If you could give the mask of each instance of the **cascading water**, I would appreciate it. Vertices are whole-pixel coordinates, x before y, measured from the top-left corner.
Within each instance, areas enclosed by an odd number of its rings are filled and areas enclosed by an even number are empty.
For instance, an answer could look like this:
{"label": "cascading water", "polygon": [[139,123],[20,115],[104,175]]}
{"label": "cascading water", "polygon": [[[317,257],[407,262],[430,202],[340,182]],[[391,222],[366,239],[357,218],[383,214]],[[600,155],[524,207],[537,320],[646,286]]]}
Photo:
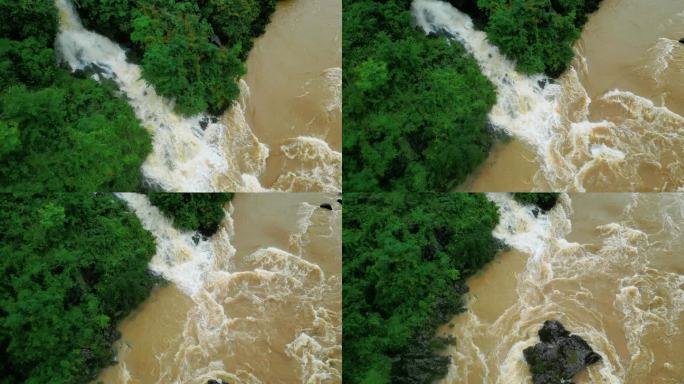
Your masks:
{"label": "cascading water", "polygon": [[[140,67],[127,62],[125,51],[115,43],[105,37],[84,29],[72,4],[67,0],[55,0],[60,13],[60,31],[56,40],[56,49],[60,58],[74,70],[96,69],[95,80],[108,79],[115,81],[122,93],[126,96],[142,124],[152,135],[153,151],[143,164],[142,171],[145,181],[154,187],[169,191],[196,192],[219,191],[264,191],[271,188],[262,185],[260,178],[265,171],[270,148],[259,141],[250,128],[246,114],[250,92],[247,82],[240,80],[241,97],[224,115],[218,118],[203,114],[184,118],[173,111],[173,102],[157,95],[153,87],[142,79]],[[311,146],[309,138],[304,136],[293,139],[298,146],[310,148],[297,151],[283,149],[284,157],[294,164],[288,167],[292,170],[281,175],[285,179],[296,178],[306,180],[296,185],[303,188],[296,191],[339,191],[341,181],[341,155],[326,146]],[[315,161],[333,163],[313,164],[309,154],[314,148],[317,152]],[[277,191],[283,184],[286,188],[294,184],[283,181],[271,187]],[[331,91],[333,101],[337,91]]]}
{"label": "cascading water", "polygon": [[[633,92],[615,89],[604,93],[596,101],[590,98],[580,78],[585,76],[590,67],[579,46],[576,62],[556,83],[542,75],[525,76],[516,72],[514,63],[506,58],[487,40],[485,32],[475,30],[469,17],[445,2],[438,0],[414,0],[413,5],[414,20],[427,33],[440,33],[460,42],[478,62],[482,71],[497,88],[497,102],[489,115],[490,121],[498,128],[532,148],[540,168],[532,186],[536,190],[650,190],[675,190],[684,187],[684,165],[677,160],[684,155],[684,118],[671,110]],[[645,65],[658,77],[668,71],[684,71],[683,50],[673,39],[658,39],[652,51],[653,61]],[[596,108],[605,111],[596,122],[591,119]],[[601,7],[610,7],[605,0]]]}
{"label": "cascading water", "polygon": [[[168,219],[141,194],[120,194],[148,230],[155,236],[158,251],[150,264],[150,269],[171,282],[182,293],[176,298],[171,291],[168,298],[153,298],[123,328],[123,336],[119,348],[119,363],[104,372],[100,379],[106,382],[204,384],[211,379],[239,383],[297,382],[305,383],[341,382],[341,283],[338,271],[329,268],[328,263],[339,264],[340,255],[322,254],[319,243],[326,243],[325,249],[340,249],[341,210],[326,211],[306,202],[298,202],[297,222],[283,249],[273,246],[262,246],[241,256],[235,245],[234,201],[226,212],[226,220],[211,238],[199,239],[194,232],[176,230]],[[258,194],[259,205],[281,204],[267,199],[290,199],[285,195]],[[170,326],[161,336],[143,329]],[[165,310],[172,310],[177,319],[169,318]],[[332,196],[314,195],[318,199],[332,199]],[[143,363],[151,359],[155,364]]]}
{"label": "cascading water", "polygon": [[684,369],[679,352],[684,336],[684,244],[680,224],[684,218],[684,195],[653,195],[599,194],[562,196],[557,207],[545,215],[531,206],[521,206],[507,194],[488,194],[500,209],[501,219],[493,234],[513,249],[503,253],[480,273],[469,280],[468,311],[453,318],[450,324],[441,328],[439,333],[456,336],[456,345],[448,348],[453,362],[443,383],[527,383],[531,377],[522,350],[538,342],[537,331],[546,319],[560,320],[568,329],[584,338],[605,359],[574,378],[577,383],[639,384],[644,383],[678,383],[684,375]]}

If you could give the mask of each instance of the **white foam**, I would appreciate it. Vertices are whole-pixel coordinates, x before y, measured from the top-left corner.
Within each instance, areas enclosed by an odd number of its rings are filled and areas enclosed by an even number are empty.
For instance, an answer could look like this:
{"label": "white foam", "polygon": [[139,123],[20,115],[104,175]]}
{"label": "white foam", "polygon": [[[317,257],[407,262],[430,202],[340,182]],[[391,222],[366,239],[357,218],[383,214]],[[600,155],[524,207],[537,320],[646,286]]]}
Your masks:
{"label": "white foam", "polygon": [[[158,353],[160,377],[158,383],[191,383],[204,384],[210,379],[222,378],[231,382],[257,384],[267,382],[260,378],[257,369],[250,373],[226,363],[231,357],[259,346],[271,345],[271,338],[283,337],[277,323],[283,312],[291,317],[290,322],[298,321],[292,340],[280,352],[299,364],[302,382],[313,383],[341,377],[339,356],[341,349],[341,315],[328,309],[331,292],[341,290],[339,279],[328,277],[320,267],[305,256],[314,223],[315,205],[301,202],[298,214],[297,226],[290,237],[293,253],[274,247],[261,248],[241,258],[239,264],[248,265],[246,269],[235,271],[235,249],[230,240],[234,236],[233,203],[228,204],[225,219],[212,237],[203,239],[191,231],[179,231],[173,227],[172,221],[151,204],[145,195],[124,193],[118,194],[138,217],[144,228],[151,232],[155,239],[157,252],[149,264],[151,269],[173,283],[192,300],[178,343],[170,343],[171,347]],[[268,370],[273,354],[254,350],[254,366]],[[323,227],[339,228],[339,209],[324,217],[327,221],[320,223]]]}
{"label": "white foam", "polygon": [[[513,200],[509,194],[487,194],[488,198],[497,203],[502,218],[492,234],[510,246],[529,255],[525,267],[516,277],[516,299],[493,320],[482,321],[472,307],[479,299],[474,296],[468,299],[471,310],[455,319],[457,342],[449,351],[454,362],[444,383],[474,382],[482,376],[483,383],[520,383],[529,381],[529,369],[523,357],[523,349],[538,342],[537,332],[544,319],[559,319],[568,329],[584,338],[603,358],[601,363],[588,369],[589,380],[594,383],[645,382],[659,370],[663,356],[657,356],[655,349],[662,348],[662,342],[656,335],[681,335],[682,330],[678,328],[684,308],[684,275],[656,269],[650,264],[654,252],[668,252],[672,246],[681,247],[681,241],[673,243],[662,240],[680,237],[680,231],[668,223],[682,220],[682,197],[662,197],[655,212],[649,194],[635,194],[615,221],[597,226],[594,231],[596,240],[591,244],[579,244],[565,240],[571,229],[571,199],[562,194],[558,205],[547,214],[536,213],[533,206],[522,206]],[[627,340],[628,354],[620,351],[623,337]],[[684,369],[681,365],[668,362],[673,372]],[[495,346],[482,351],[478,343],[483,342],[487,345],[494,342]],[[670,345],[669,354],[677,351],[676,346]],[[614,297],[614,303],[604,302],[606,298]]]}
{"label": "white foam", "polygon": [[[684,155],[681,150],[684,145],[684,119],[663,106],[655,106],[649,99],[623,91],[616,90],[606,93],[598,102],[620,106],[625,109],[622,115],[609,121],[591,122],[589,118],[589,108],[592,102],[583,86],[575,69],[571,68],[555,83],[541,74],[526,76],[515,71],[515,63],[502,55],[497,48],[489,43],[484,32],[475,30],[469,17],[446,2],[438,0],[413,0],[413,12],[416,23],[427,33],[445,34],[461,43],[476,60],[482,72],[497,88],[497,101],[488,116],[495,127],[523,142],[535,151],[541,168],[535,178],[535,185],[548,185],[552,191],[569,190],[584,191],[590,182],[593,187],[621,183],[620,189],[640,190],[646,188],[661,190],[672,190],[684,185],[684,168],[677,159]],[[665,39],[661,39],[653,50],[656,76],[684,58],[684,50]],[[589,65],[582,55],[581,48],[576,51],[581,70],[588,71]],[[655,172],[658,180],[643,181],[646,178],[653,178]]]}
{"label": "white foam", "polygon": [[303,191],[336,193],[341,192],[342,154],[332,149],[327,142],[319,138],[308,136],[298,136],[280,147],[281,151],[285,158],[299,165],[299,169],[287,172],[279,176],[273,187],[281,191]]}

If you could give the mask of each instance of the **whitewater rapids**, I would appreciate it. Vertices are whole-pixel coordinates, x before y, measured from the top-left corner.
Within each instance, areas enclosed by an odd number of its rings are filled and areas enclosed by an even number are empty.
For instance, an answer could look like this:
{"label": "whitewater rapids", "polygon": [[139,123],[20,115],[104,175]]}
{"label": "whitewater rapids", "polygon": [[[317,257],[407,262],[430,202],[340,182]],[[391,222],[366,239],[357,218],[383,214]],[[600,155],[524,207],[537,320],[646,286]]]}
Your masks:
{"label": "whitewater rapids", "polygon": [[[211,238],[203,238],[191,231],[179,231],[173,227],[171,220],[150,203],[144,194],[119,194],[155,238],[158,250],[150,263],[150,269],[170,282],[180,292],[176,296],[165,287],[167,298],[155,296],[122,325],[123,338],[118,344],[118,364],[104,372],[100,380],[125,384],[146,383],[204,384],[211,379],[241,384],[260,384],[280,381],[307,383],[341,382],[341,283],[338,272],[329,268],[330,263],[339,264],[341,255],[321,253],[319,243],[331,243],[333,248],[341,247],[338,241],[341,222],[341,210],[327,211],[305,201],[295,203],[296,222],[291,224],[286,249],[263,244],[253,251],[239,252],[234,245],[236,237],[234,200],[226,206],[226,218],[217,232]],[[278,194],[259,194],[255,196],[238,195],[236,199],[256,199],[251,204],[278,206],[297,199]],[[312,199],[334,199],[331,195],[314,194]],[[240,233],[250,233],[247,228]]]}
{"label": "whitewater rapids", "polygon": [[[476,30],[470,18],[446,2],[438,0],[414,0],[413,13],[416,24],[427,33],[441,34],[462,44],[478,63],[483,73],[497,88],[497,102],[489,114],[490,121],[496,128],[521,141],[533,151],[539,168],[534,177],[532,188],[536,190],[563,191],[672,191],[684,188],[684,149],[684,118],[663,105],[658,105],[650,99],[626,90],[614,89],[606,92],[595,101],[590,98],[580,78],[589,72],[591,65],[583,55],[581,45],[576,50],[576,63],[556,82],[541,74],[528,77],[515,71],[515,63],[502,55],[497,48],[488,42],[485,32]],[[684,73],[684,48],[675,40],[663,37],[654,42],[643,67],[656,82],[662,83],[666,75]],[[599,120],[592,120],[593,109],[605,111]],[[673,17],[684,23],[684,12]],[[601,7],[608,7],[609,1],[604,1]]]}
{"label": "whitewater rapids", "polygon": [[[55,0],[60,16],[60,30],[54,44],[60,60],[68,64],[72,70],[97,70],[93,77],[97,80],[109,79],[114,81],[128,101],[143,126],[151,134],[153,150],[142,166],[143,181],[151,188],[169,191],[193,192],[230,191],[260,191],[277,190],[298,187],[297,191],[316,191],[339,192],[341,188],[341,155],[319,139],[305,135],[295,136],[288,145],[281,148],[284,157],[295,164],[274,186],[263,186],[260,179],[266,168],[266,164],[272,149],[259,141],[250,128],[246,114],[250,97],[250,89],[245,81],[240,80],[241,96],[224,115],[218,118],[204,113],[189,117],[184,117],[174,113],[174,102],[157,95],[153,87],[142,79],[140,66],[126,62],[126,53],[120,46],[105,37],[84,28],[70,0]],[[331,88],[338,87],[333,78]],[[331,100],[337,98],[333,92]]]}
{"label": "whitewater rapids", "polygon": [[453,362],[443,383],[523,384],[529,382],[531,376],[521,351],[538,342],[537,332],[546,319],[560,320],[568,329],[584,338],[604,359],[576,377],[577,384],[604,384],[678,383],[684,375],[684,366],[680,357],[681,344],[684,340],[684,245],[680,223],[684,220],[684,194],[592,194],[562,195],[558,205],[547,214],[535,212],[535,208],[518,204],[507,194],[487,194],[499,207],[501,219],[493,234],[512,249],[500,255],[481,272],[469,280],[468,311],[441,328],[440,333],[456,336],[456,345],[448,348]]}

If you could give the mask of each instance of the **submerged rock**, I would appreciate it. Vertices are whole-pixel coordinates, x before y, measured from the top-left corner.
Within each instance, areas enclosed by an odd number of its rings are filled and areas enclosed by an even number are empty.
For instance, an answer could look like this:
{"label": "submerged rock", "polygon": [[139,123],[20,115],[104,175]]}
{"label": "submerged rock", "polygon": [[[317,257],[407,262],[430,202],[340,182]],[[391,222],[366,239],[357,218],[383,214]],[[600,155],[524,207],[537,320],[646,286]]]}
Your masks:
{"label": "submerged rock", "polygon": [[596,363],[602,359],[582,338],[567,331],[560,322],[553,320],[546,320],[538,334],[541,342],[531,347],[526,348],[523,353],[532,374],[534,384],[571,384],[573,376],[589,365]]}

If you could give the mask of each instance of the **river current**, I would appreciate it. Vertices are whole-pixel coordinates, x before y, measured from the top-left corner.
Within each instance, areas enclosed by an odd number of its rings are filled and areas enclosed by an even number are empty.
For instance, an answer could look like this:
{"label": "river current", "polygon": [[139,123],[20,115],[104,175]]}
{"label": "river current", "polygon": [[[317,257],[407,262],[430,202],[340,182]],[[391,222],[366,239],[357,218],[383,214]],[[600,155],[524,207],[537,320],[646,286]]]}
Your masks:
{"label": "river current", "polygon": [[482,71],[497,88],[497,102],[489,115],[491,124],[512,138],[512,142],[498,145],[485,163],[458,189],[474,191],[677,191],[684,187],[684,93],[684,45],[677,41],[684,36],[684,4],[677,0],[644,1],[640,0],[603,0],[599,10],[590,16],[580,39],[575,45],[576,57],[571,66],[559,79],[552,81],[543,75],[526,76],[516,72],[514,63],[489,43],[484,32],[475,29],[469,17],[446,2],[438,0],[414,0],[413,7],[416,23],[426,31],[445,34],[463,44],[478,62]]}

